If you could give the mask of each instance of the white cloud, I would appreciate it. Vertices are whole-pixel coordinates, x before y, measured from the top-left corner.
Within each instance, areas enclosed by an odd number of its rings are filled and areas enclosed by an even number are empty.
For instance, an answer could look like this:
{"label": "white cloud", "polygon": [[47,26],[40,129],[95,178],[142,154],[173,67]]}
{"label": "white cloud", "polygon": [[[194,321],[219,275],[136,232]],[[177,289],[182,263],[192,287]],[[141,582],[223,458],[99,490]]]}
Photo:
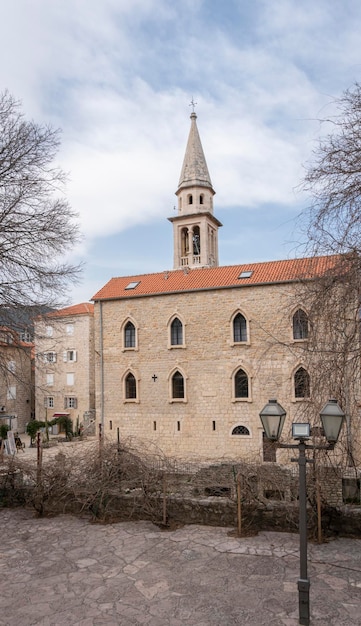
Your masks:
{"label": "white cloud", "polygon": [[2,7],[3,32],[0,41],[0,55],[7,61],[0,66],[0,84],[23,100],[25,113],[41,122],[49,122],[63,129],[63,142],[59,159],[64,169],[70,173],[68,193],[72,206],[79,212],[86,240],[75,253],[86,258],[93,241],[128,229],[137,224],[156,224],[171,214],[189,128],[188,104],[193,95],[198,104],[199,128],[213,183],[217,192],[215,208],[262,210],[265,204],[274,203],[284,208],[286,220],[302,200],[295,190],[319,127],[315,119],[330,100],[357,79],[359,72],[359,40],[361,9],[356,0],[339,3],[287,0],[224,3],[207,0],[101,0],[74,0],[34,1],[18,0]]}

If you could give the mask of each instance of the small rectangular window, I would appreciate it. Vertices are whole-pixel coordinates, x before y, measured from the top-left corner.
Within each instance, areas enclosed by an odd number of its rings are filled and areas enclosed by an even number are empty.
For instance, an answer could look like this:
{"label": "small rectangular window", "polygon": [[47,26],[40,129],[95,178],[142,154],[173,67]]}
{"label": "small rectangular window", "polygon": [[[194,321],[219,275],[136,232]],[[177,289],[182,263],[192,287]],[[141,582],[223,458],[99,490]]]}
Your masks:
{"label": "small rectangular window", "polygon": [[47,386],[53,386],[54,382],[54,374],[50,373],[46,374],[46,382]]}
{"label": "small rectangular window", "polygon": [[74,333],[74,325],[72,324],[66,324],[66,334],[69,335],[73,335]]}
{"label": "small rectangular window", "polygon": [[44,354],[44,361],[48,363],[55,363],[57,359],[57,355],[56,352],[48,352]]}
{"label": "small rectangular window", "polygon": [[68,396],[64,398],[64,408],[68,408],[69,409],[73,408],[77,408],[77,398],[72,396]]}
{"label": "small rectangular window", "polygon": [[46,335],[49,337],[53,336],[53,327],[51,326],[46,326]]}
{"label": "small rectangular window", "polygon": [[44,404],[45,408],[54,408],[54,398],[50,396],[46,396],[44,399]]}
{"label": "small rectangular window", "polygon": [[13,386],[9,386],[7,390],[7,399],[10,400],[15,400],[16,398],[16,387],[15,385]]}
{"label": "small rectangular window", "polygon": [[130,282],[125,288],[127,290],[131,290],[136,288],[140,283],[140,281],[132,281],[134,282]]}
{"label": "small rectangular window", "polygon": [[8,364],[8,371],[14,373],[16,369],[16,365],[15,361],[9,361]]}
{"label": "small rectangular window", "polygon": [[66,376],[66,382],[67,386],[73,386],[74,384],[74,373],[67,373]]}
{"label": "small rectangular window", "polygon": [[239,274],[238,279],[242,279],[249,278],[252,276],[253,272],[253,270],[246,270],[244,271],[243,271]]}
{"label": "small rectangular window", "polygon": [[66,362],[76,362],[77,360],[77,351],[75,350],[68,350],[63,352],[63,361]]}

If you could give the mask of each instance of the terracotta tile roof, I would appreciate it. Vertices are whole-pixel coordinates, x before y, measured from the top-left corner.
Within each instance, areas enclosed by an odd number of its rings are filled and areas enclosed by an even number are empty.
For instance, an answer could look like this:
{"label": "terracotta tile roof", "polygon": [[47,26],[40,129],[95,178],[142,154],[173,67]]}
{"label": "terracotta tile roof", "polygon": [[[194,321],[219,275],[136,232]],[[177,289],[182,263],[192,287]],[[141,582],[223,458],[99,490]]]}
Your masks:
{"label": "terracotta tile roof", "polygon": [[[92,300],[125,299],[135,297],[204,290],[288,282],[309,279],[323,274],[335,267],[340,258],[338,255],[256,263],[210,268],[175,270],[149,274],[113,278],[93,296]],[[240,278],[242,271],[246,273],[245,277]]]}
{"label": "terracotta tile roof", "polygon": [[59,310],[48,313],[45,317],[63,317],[81,315],[90,314],[88,315],[93,315],[94,311],[94,305],[91,303],[81,303],[75,305],[69,306]]}

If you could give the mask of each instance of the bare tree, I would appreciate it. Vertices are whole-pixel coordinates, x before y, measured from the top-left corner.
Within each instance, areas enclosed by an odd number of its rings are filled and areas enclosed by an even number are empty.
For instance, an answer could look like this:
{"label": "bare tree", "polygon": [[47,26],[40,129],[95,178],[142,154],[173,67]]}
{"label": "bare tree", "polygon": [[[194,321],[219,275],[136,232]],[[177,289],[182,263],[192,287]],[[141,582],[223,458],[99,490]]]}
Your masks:
{"label": "bare tree", "polygon": [[299,297],[305,304],[311,323],[309,338],[305,346],[305,357],[311,377],[311,390],[312,400],[318,410],[327,397],[335,396],[344,408],[346,415],[345,457],[348,465],[356,466],[361,461],[358,438],[359,408],[361,400],[360,378],[361,358],[360,342],[361,258],[361,85],[355,84],[353,88],[344,92],[340,99],[335,102],[336,113],[333,117],[321,121],[330,130],[319,142],[305,176],[303,188],[311,195],[312,200],[304,222],[307,235],[306,251],[308,255],[337,255],[329,271],[319,278],[301,284]]}
{"label": "bare tree", "polygon": [[320,122],[331,130],[322,138],[313,154],[313,161],[308,165],[303,188],[313,196],[307,219],[308,248],[314,254],[360,252],[361,248],[361,85],[356,83],[352,89],[348,90],[335,102],[336,115]]}
{"label": "bare tree", "polygon": [[78,239],[79,232],[74,213],[63,195],[65,178],[61,169],[53,164],[59,145],[59,132],[47,125],[41,125],[25,119],[19,103],[6,91],[0,95],[0,305],[13,308],[26,305],[55,306],[61,303],[67,283],[76,279],[79,269],[63,260]]}

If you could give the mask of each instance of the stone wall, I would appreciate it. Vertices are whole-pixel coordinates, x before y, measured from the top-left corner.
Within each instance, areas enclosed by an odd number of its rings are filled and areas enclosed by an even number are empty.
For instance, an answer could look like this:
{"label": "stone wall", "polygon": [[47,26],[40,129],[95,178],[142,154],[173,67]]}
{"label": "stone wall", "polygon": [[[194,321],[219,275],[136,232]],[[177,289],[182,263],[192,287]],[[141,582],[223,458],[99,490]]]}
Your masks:
{"label": "stone wall", "polygon": [[[289,436],[292,421],[296,421],[307,403],[298,400],[294,397],[293,374],[302,359],[302,342],[292,341],[292,310],[301,304],[295,300],[294,286],[287,284],[267,285],[162,295],[102,302],[102,328],[103,346],[100,345],[100,303],[95,304],[95,335],[97,383],[97,413],[104,416],[105,434],[115,438],[118,427],[122,438],[132,437],[158,447],[166,455],[181,459],[202,461],[247,459],[252,461],[262,459],[262,428],[258,413],[269,399],[276,397],[287,411],[288,416],[284,431],[285,438]],[[250,340],[242,344],[234,344],[232,336],[232,318],[238,310],[247,318]],[[184,330],[184,346],[169,346],[169,322],[175,314],[182,321]],[[235,398],[233,376],[240,367],[247,372],[249,383],[249,397],[244,399]],[[131,319],[137,330],[137,345],[133,350],[122,347],[122,326],[127,319]],[[176,368],[183,374],[185,382],[185,399],[174,401],[171,397],[171,377]],[[125,400],[124,377],[131,370],[137,381],[137,399],[130,401]],[[232,430],[240,424],[249,430],[250,435],[232,435]],[[284,451],[277,451],[277,458],[281,460],[285,457]],[[103,369],[101,373],[100,353],[103,347]],[[101,375],[103,376],[104,395],[101,390]]]}

